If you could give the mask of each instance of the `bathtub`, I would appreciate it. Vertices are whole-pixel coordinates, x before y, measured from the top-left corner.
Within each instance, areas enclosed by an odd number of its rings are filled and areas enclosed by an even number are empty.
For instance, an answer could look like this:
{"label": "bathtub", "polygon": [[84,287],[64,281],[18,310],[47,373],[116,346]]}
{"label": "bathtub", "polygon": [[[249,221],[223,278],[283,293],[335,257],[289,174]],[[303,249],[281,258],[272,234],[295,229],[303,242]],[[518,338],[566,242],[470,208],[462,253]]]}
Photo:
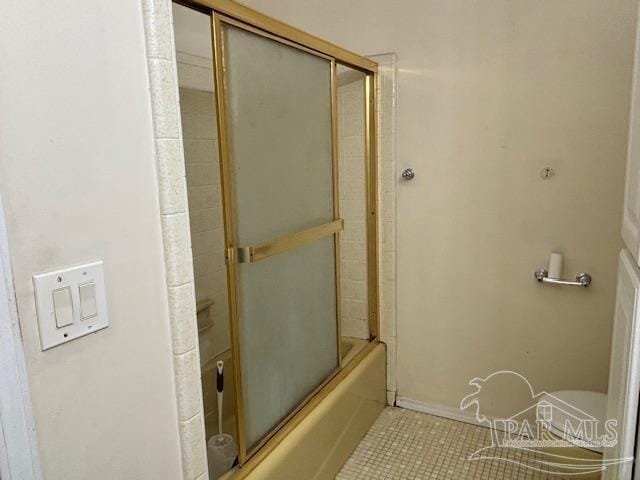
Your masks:
{"label": "bathtub", "polygon": [[261,450],[241,468],[237,468],[220,478],[226,480],[248,479],[253,480],[333,480],[351,454],[385,406],[386,400],[386,353],[384,343],[356,342],[348,344],[343,354],[345,360],[350,360],[347,365],[327,386],[329,393],[318,401],[311,401],[292,421],[295,425],[286,432],[272,439],[274,443]]}

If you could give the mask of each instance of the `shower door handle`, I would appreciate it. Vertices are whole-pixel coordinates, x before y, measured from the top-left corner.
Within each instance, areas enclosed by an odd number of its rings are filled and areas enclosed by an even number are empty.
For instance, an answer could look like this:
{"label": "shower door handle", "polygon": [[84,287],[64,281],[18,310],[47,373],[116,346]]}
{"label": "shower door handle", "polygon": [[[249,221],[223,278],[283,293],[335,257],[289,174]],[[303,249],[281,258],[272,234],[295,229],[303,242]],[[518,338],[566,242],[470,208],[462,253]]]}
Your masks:
{"label": "shower door handle", "polygon": [[269,257],[298,247],[324,237],[338,233],[344,229],[344,219],[339,219],[334,221],[304,230],[256,246],[234,247],[228,247],[226,257],[228,263],[254,263]]}

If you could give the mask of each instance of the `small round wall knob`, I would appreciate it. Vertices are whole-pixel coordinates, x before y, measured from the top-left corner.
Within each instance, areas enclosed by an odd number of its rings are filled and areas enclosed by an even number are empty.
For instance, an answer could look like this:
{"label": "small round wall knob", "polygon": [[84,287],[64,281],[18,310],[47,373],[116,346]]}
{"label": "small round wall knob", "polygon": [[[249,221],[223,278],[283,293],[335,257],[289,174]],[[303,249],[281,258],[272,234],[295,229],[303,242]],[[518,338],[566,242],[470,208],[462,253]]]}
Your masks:
{"label": "small round wall knob", "polygon": [[540,268],[536,270],[534,274],[537,281],[541,282],[544,280],[543,279],[548,277],[548,272],[547,270],[543,268]]}
{"label": "small round wall knob", "polygon": [[592,280],[592,278],[590,274],[582,272],[583,273],[579,273],[576,277],[576,281],[579,282],[582,287],[587,287],[591,284]]}
{"label": "small round wall knob", "polygon": [[401,175],[404,180],[413,180],[416,174],[415,172],[412,168],[408,168],[404,170]]}

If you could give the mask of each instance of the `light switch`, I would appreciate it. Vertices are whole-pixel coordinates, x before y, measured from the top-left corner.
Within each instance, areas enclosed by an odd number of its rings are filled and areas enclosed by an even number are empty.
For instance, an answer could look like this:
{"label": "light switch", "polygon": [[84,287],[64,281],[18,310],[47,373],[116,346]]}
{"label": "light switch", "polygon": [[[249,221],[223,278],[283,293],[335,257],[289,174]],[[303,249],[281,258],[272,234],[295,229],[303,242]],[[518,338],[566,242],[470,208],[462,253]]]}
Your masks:
{"label": "light switch", "polygon": [[39,331],[42,350],[46,350],[102,330],[109,326],[103,262],[99,260],[93,262],[69,267],[58,270],[35,274],[33,280]]}
{"label": "light switch", "polygon": [[65,327],[73,323],[73,305],[70,286],[59,289],[53,291],[53,302],[55,315],[56,327],[61,328]]}
{"label": "light switch", "polygon": [[95,282],[89,282],[79,286],[79,290],[81,313],[81,317],[83,320],[95,317],[97,313]]}

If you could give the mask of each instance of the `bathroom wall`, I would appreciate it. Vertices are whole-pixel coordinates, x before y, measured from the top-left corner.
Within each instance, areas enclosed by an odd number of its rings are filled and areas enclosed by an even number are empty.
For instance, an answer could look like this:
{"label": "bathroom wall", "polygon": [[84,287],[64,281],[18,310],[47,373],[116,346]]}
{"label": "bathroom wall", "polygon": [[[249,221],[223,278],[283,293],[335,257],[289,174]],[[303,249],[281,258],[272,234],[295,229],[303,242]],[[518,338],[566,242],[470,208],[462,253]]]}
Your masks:
{"label": "bathroom wall", "polygon": [[365,146],[365,84],[366,74],[338,64],[337,73],[338,125],[339,193],[340,215],[344,220],[344,231],[340,234],[341,312],[341,336],[369,339],[368,313],[366,239],[366,220],[367,214],[366,197]]}
{"label": "bathroom wall", "polygon": [[[224,378],[223,431],[235,435],[235,388],[231,355],[230,329],[226,273],[224,233],[215,103],[211,54],[210,21],[208,16],[182,6],[173,5],[178,66],[179,99],[184,151],[196,298],[203,401],[206,434],[207,438],[218,433],[216,382],[216,362],[221,359],[225,364]],[[195,55],[181,50],[194,34],[200,35],[201,41],[197,47],[203,51],[185,47],[202,55]]]}
{"label": "bathroom wall", "polygon": [[[118,0],[104,3],[65,1],[52,3],[4,2],[0,41],[3,66],[0,78],[0,190],[6,210],[11,258],[44,479],[48,480],[181,479],[179,439],[164,271],[148,83],[140,1]],[[43,352],[40,347],[31,276],[36,273],[97,259],[104,259],[110,328]]]}
{"label": "bathroom wall", "polygon": [[[619,237],[636,1],[564,0],[517,1],[409,0],[399,5],[381,0],[343,2],[339,0],[250,0],[246,4],[362,54],[394,51],[398,57],[397,150],[398,168],[415,167],[418,176],[410,183],[398,183],[398,395],[419,402],[414,406],[456,413],[461,398],[474,391],[467,381],[504,369],[519,371],[529,379],[535,390],[576,389],[606,390],[617,251],[622,247]],[[589,291],[536,285],[532,274],[556,249],[566,254],[565,276],[584,270],[593,274],[594,281]],[[527,402],[528,393],[517,385],[503,385],[492,393],[485,391],[483,413],[498,416],[512,413]],[[541,180],[539,172],[549,166],[557,173],[551,180]]]}
{"label": "bathroom wall", "polygon": [[230,348],[227,286],[224,250],[224,234],[220,186],[220,173],[217,152],[217,132],[215,114],[215,100],[212,92],[187,88],[180,88],[180,102],[186,169],[195,282],[201,363],[205,363],[217,355]]}

